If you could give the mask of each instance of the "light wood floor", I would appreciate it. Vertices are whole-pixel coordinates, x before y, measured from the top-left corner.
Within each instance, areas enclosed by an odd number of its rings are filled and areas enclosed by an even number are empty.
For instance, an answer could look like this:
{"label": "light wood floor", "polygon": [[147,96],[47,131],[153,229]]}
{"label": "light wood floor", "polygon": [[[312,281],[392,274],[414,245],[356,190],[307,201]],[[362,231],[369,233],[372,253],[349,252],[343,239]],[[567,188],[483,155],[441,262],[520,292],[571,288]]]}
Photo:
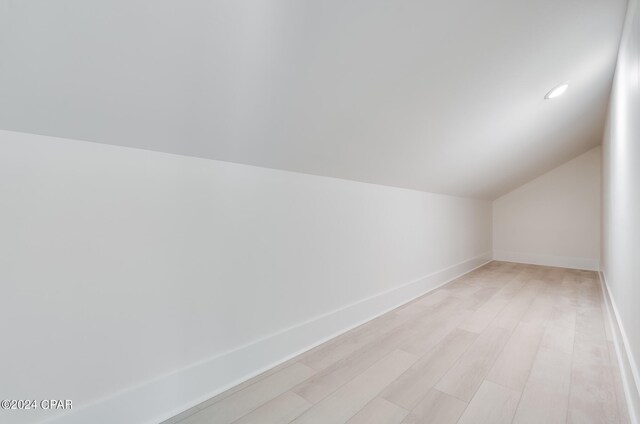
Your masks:
{"label": "light wood floor", "polygon": [[592,272],[499,262],[492,262],[416,300],[340,336],[201,404],[166,422],[185,424],[316,424],[475,423],[531,423],[542,424],[565,423],[629,423],[598,276]]}

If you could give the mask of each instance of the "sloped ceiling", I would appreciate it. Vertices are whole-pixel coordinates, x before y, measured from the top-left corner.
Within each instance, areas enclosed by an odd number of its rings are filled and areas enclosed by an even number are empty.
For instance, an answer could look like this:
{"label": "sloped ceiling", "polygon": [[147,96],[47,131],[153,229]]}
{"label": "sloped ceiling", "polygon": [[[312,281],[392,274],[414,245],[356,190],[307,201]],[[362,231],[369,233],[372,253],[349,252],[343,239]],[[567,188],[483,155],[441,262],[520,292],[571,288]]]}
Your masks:
{"label": "sloped ceiling", "polygon": [[[197,0],[0,0],[0,128],[175,153],[455,195],[494,198],[600,143],[626,2],[620,0]],[[546,92],[565,80],[571,83],[564,97],[549,101],[542,100]]]}

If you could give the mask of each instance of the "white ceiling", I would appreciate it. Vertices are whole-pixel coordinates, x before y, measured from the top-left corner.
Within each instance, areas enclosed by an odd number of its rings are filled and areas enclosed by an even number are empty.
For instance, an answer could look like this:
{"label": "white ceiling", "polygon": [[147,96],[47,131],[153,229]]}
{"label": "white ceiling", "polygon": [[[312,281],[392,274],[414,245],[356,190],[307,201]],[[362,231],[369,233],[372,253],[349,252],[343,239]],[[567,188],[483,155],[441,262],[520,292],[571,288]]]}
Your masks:
{"label": "white ceiling", "polygon": [[[449,194],[494,198],[600,143],[626,1],[620,0],[159,0],[0,0],[0,128],[142,148]],[[545,92],[567,79],[571,85],[563,98],[544,101]]]}

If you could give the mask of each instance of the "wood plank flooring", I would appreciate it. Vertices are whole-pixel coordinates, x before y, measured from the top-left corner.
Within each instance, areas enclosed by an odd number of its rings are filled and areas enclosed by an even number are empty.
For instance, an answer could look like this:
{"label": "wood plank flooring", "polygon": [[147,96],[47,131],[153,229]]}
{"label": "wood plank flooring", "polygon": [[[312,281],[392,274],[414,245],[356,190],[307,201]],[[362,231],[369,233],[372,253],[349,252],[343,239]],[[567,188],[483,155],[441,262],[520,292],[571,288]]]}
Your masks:
{"label": "wood plank flooring", "polygon": [[625,424],[629,422],[598,278],[594,272],[501,262],[494,261],[420,298],[344,334],[201,404],[162,424],[371,424],[582,423]]}

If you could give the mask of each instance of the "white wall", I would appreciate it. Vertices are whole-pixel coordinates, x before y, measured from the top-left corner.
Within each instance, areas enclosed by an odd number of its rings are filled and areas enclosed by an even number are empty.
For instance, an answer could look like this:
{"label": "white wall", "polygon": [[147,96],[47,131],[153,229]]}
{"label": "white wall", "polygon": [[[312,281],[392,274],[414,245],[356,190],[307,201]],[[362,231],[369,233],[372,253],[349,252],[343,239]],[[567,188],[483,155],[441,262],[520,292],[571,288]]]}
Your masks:
{"label": "white wall", "polygon": [[601,152],[598,146],[501,197],[493,201],[493,237],[494,259],[526,263],[594,270],[599,269],[600,247],[600,170]]}
{"label": "white wall", "polygon": [[[412,298],[491,258],[491,206],[488,202],[128,148],[0,131],[0,333],[3,337],[0,367],[0,398],[72,398],[76,407],[65,423],[153,422],[179,411],[264,368]],[[46,417],[38,412],[10,415],[10,423],[32,422]]]}
{"label": "white wall", "polygon": [[610,106],[607,129],[603,143],[603,208],[602,269],[612,301],[620,331],[617,337],[619,359],[623,367],[623,376],[627,384],[628,401],[633,407],[633,413],[640,419],[640,375],[637,368],[640,363],[640,310],[638,304],[640,300],[640,9],[638,0],[631,0],[629,6],[619,53]]}

